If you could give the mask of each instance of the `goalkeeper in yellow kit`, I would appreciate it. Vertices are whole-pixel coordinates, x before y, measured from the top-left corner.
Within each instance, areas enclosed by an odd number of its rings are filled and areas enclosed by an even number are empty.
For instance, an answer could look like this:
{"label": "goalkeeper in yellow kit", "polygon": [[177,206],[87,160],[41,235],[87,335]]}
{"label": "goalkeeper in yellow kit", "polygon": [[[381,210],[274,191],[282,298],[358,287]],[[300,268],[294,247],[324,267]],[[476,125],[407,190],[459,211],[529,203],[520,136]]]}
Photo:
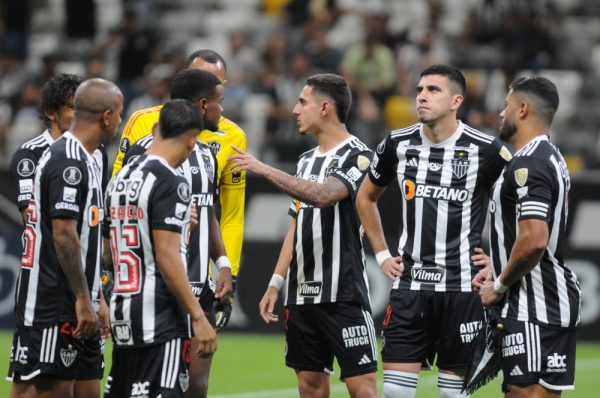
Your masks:
{"label": "goalkeeper in yellow kit", "polygon": [[[221,232],[227,255],[231,262],[231,273],[235,284],[239,269],[243,237],[245,193],[245,171],[239,172],[232,172],[227,159],[237,152],[232,149],[232,145],[247,150],[246,134],[240,127],[230,120],[222,116],[219,122],[218,131],[214,132],[206,130],[199,133],[198,140],[210,146],[217,159],[218,166],[217,177],[221,209],[220,224]],[[113,176],[121,169],[125,154],[131,145],[141,138],[152,132],[154,125],[158,122],[161,105],[136,111],[129,119],[122,133],[118,152],[113,169]],[[226,66],[224,59],[217,53],[211,50],[199,50],[190,55],[186,65],[186,69],[197,69],[213,73],[221,80],[222,84],[226,84],[225,74]],[[220,302],[221,310],[217,317],[217,328],[224,327],[228,321],[231,314],[232,298],[228,298],[228,303]]]}

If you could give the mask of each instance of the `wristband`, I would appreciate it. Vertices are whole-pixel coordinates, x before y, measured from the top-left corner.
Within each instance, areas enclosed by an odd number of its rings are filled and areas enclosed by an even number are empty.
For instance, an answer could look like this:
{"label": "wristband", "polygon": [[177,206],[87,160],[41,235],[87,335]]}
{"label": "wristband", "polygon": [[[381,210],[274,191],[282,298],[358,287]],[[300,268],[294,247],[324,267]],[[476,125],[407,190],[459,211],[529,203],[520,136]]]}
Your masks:
{"label": "wristband", "polygon": [[383,250],[375,254],[376,261],[380,267],[382,266],[383,262],[389,258],[392,258],[392,256],[388,249],[384,250]]}
{"label": "wristband", "polygon": [[220,256],[215,262],[215,264],[217,268],[219,271],[223,268],[230,268],[231,270],[231,265],[230,261],[227,256],[223,255],[224,256]]}
{"label": "wristband", "polygon": [[499,278],[494,281],[494,289],[496,293],[500,294],[504,294],[509,288],[509,287],[505,285],[500,282]]}
{"label": "wristband", "polygon": [[285,278],[278,274],[274,273],[268,285],[269,286],[271,286],[275,288],[279,291],[284,284],[285,282]]}

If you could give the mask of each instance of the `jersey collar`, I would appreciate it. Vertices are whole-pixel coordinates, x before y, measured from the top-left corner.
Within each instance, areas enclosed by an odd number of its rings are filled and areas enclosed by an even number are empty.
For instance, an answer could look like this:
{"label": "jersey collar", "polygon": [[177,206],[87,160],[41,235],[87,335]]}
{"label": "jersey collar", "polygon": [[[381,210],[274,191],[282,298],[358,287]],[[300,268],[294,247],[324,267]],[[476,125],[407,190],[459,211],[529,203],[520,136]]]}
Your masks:
{"label": "jersey collar", "polygon": [[437,148],[441,148],[449,146],[454,145],[460,136],[461,136],[464,129],[464,124],[461,120],[457,120],[458,126],[454,133],[448,138],[446,140],[439,143],[435,143],[430,140],[426,136],[423,131],[423,124],[420,125],[419,130],[420,135],[424,146],[432,147]]}
{"label": "jersey collar", "polygon": [[45,139],[47,143],[51,145],[52,144],[54,143],[54,140],[50,132],[50,130],[46,129],[42,134],[42,135]]}

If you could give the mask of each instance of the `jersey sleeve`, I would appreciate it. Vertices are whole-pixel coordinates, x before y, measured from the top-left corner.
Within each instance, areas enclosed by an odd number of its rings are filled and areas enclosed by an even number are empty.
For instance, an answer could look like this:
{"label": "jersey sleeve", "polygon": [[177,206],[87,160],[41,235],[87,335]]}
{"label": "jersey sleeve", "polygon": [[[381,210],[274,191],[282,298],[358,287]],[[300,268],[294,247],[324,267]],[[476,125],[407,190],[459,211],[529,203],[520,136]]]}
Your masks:
{"label": "jersey sleeve", "polygon": [[527,156],[514,158],[510,173],[507,177],[516,191],[518,215],[518,221],[529,219],[536,219],[547,221],[551,218],[551,207],[553,186],[552,175],[552,170],[538,159]]}
{"label": "jersey sleeve", "polygon": [[231,163],[226,161],[234,152],[230,145],[233,145],[245,151],[247,150],[246,134],[237,126],[234,125],[230,128],[238,130],[236,134],[231,134],[232,140],[223,143],[220,153],[226,155],[220,159],[221,166],[218,168],[222,170],[219,179],[219,195],[221,207],[220,228],[224,245],[232,267],[231,271],[233,276],[237,276],[239,270],[242,250],[244,226],[245,193],[246,179],[246,171],[236,172],[229,170]]}
{"label": "jersey sleeve", "polygon": [[61,159],[60,161],[50,159],[42,171],[41,184],[47,187],[47,191],[50,214],[51,218],[66,218],[78,220],[80,219],[85,208],[85,204],[88,193],[88,178],[87,167],[84,162],[72,159]]}
{"label": "jersey sleeve", "polygon": [[181,233],[186,221],[186,215],[191,199],[191,188],[185,179],[174,175],[174,178],[160,182],[150,197],[149,202],[153,204],[150,213],[150,217],[152,229],[166,230]]}
{"label": "jersey sleeve", "polygon": [[368,174],[371,181],[378,186],[386,186],[396,177],[396,169],[398,162],[398,158],[396,154],[396,150],[397,144],[392,139],[390,134],[385,139],[380,142],[373,157]]}
{"label": "jersey sleeve", "polygon": [[29,200],[32,198],[35,173],[37,168],[38,158],[36,154],[33,151],[21,148],[15,152],[11,160],[10,169],[12,175],[18,183],[17,204],[20,211],[28,207]]}
{"label": "jersey sleeve", "polygon": [[331,177],[339,179],[346,187],[351,198],[354,200],[358,191],[358,189],[368,170],[373,158],[373,153],[369,150],[363,150],[352,155],[339,167],[331,174]]}
{"label": "jersey sleeve", "polygon": [[154,125],[158,120],[159,111],[149,112],[143,110],[134,113],[129,119],[124,128],[121,137],[117,154],[112,173],[113,177],[126,163],[124,161],[125,155],[131,147],[137,141],[144,136],[152,132]]}
{"label": "jersey sleeve", "polygon": [[137,144],[133,144],[128,150],[125,154],[123,158],[122,165],[123,166],[127,165],[133,159],[144,154],[145,153],[147,149],[141,145]]}
{"label": "jersey sleeve", "polygon": [[498,139],[494,139],[487,152],[483,160],[484,163],[481,169],[484,174],[484,180],[489,189],[491,188],[502,172],[504,168],[512,158],[512,154],[504,144]]}

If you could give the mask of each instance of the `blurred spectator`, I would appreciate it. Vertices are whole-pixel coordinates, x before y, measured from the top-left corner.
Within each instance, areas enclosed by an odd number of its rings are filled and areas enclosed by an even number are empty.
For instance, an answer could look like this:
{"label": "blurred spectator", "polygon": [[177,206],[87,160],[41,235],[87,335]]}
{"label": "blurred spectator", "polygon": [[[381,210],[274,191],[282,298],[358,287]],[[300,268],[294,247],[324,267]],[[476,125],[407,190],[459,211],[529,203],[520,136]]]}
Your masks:
{"label": "blurred spectator", "polygon": [[358,94],[358,100],[361,101],[370,95],[381,107],[386,98],[393,90],[396,79],[394,56],[391,50],[382,44],[378,42],[376,37],[370,34],[362,44],[355,45],[348,49],[342,61],[342,71],[351,88]]}
{"label": "blurred spectator", "polygon": [[169,100],[170,86],[171,77],[164,77],[150,76],[143,80],[145,89],[143,93],[131,100],[126,112],[126,116],[122,119],[128,120],[131,115],[137,110],[151,107],[165,103]]}
{"label": "blurred spectator", "polygon": [[259,54],[253,47],[246,45],[242,32],[232,32],[229,37],[229,43],[230,47],[227,59],[227,75],[228,77],[224,95],[225,100],[223,104],[226,114],[235,120],[241,120],[243,107],[251,92],[250,84],[257,79],[259,72],[256,66],[260,65],[260,58]]}
{"label": "blurred spectator", "polygon": [[335,48],[328,46],[327,39],[325,32],[320,30],[313,34],[305,49],[313,67],[317,73],[339,73],[339,67],[342,57],[342,52]]}
{"label": "blurred spectator", "polygon": [[7,139],[7,152],[10,154],[14,153],[23,143],[38,135],[43,127],[40,117],[38,106],[40,100],[41,90],[41,86],[36,84],[31,80],[20,90],[21,94],[19,98]]}

